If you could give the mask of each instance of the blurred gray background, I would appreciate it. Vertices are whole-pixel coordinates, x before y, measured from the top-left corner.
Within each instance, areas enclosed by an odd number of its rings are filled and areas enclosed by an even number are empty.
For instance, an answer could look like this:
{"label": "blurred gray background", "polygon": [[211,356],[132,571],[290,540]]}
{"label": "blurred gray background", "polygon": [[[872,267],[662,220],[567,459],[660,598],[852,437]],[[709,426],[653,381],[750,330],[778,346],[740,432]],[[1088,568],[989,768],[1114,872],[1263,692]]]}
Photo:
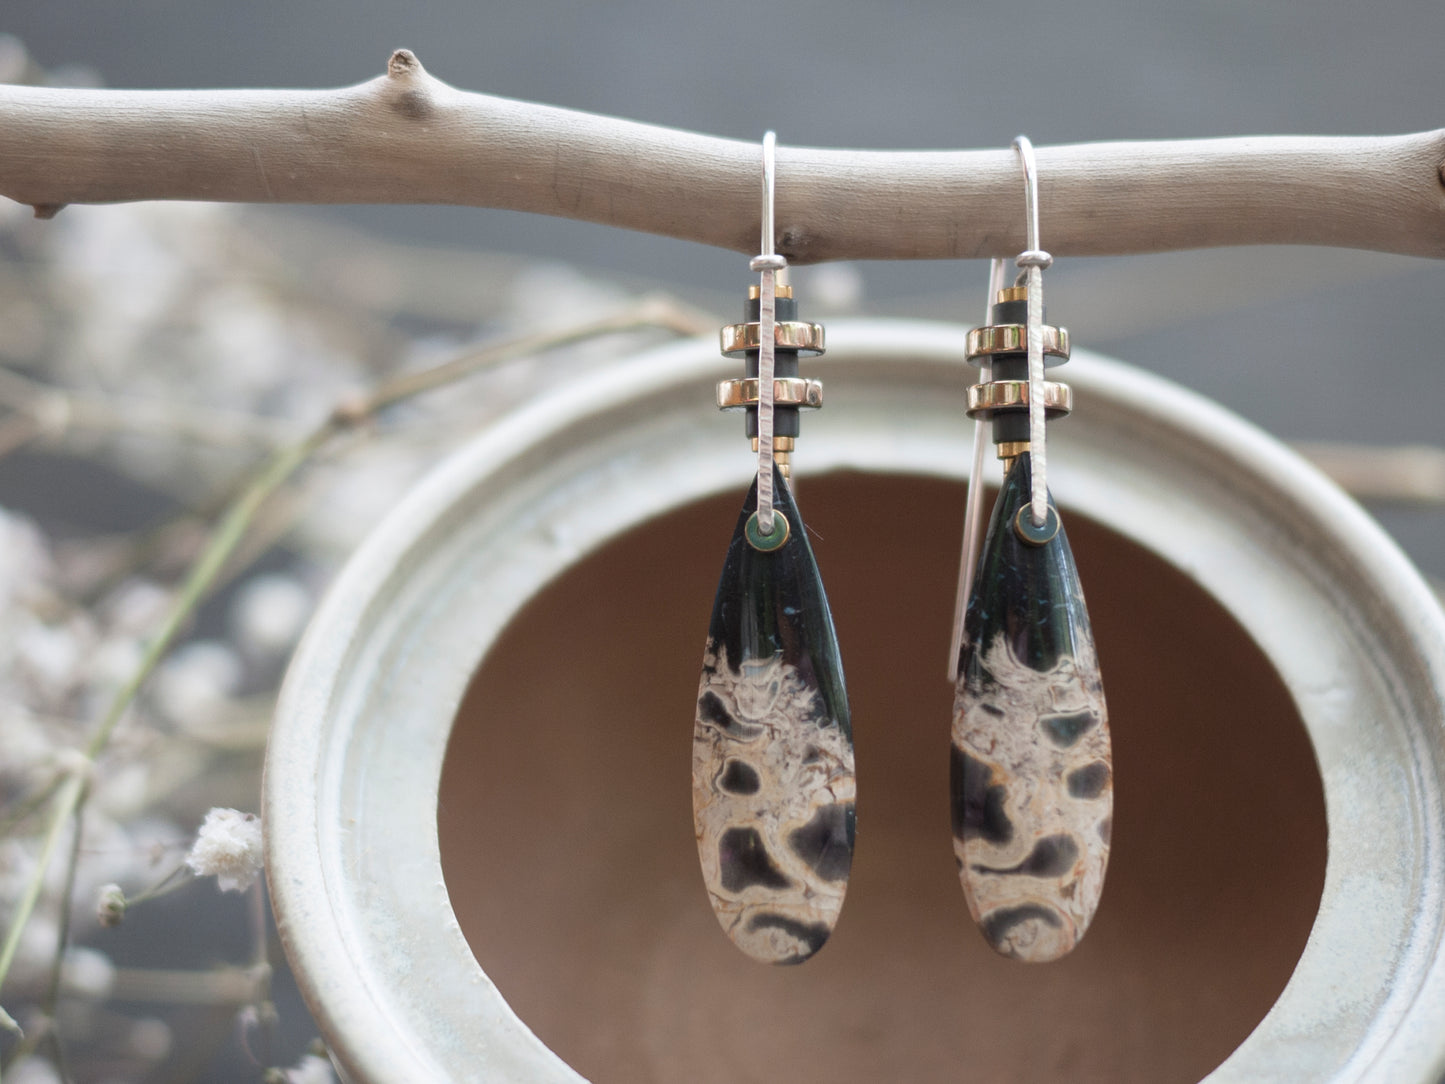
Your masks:
{"label": "blurred gray background", "polygon": [[[1038,143],[1293,133],[1356,134],[1420,131],[1441,125],[1445,7],[1435,0],[1194,2],[1020,0],[1003,6],[914,0],[886,5],[744,0],[715,5],[564,0],[489,6],[445,0],[424,4],[360,5],[331,0],[301,5],[264,0],[243,5],[155,0],[101,5],[74,0],[7,0],[0,21],[44,66],[85,65],[117,87],[335,86],[373,78],[393,47],[412,47],[433,74],[459,87],[749,140],[774,127],[783,143],[872,148],[1003,147],[1019,131]],[[1445,384],[1432,317],[1445,293],[1445,267],[1421,259],[1316,249],[1245,249],[1061,262],[1050,276],[1051,315],[1072,328],[1077,343],[1132,361],[1216,397],[1285,439],[1439,443]],[[430,207],[316,209],[396,240],[536,255],[640,284],[660,281],[730,313],[747,272],[739,256],[686,243],[512,212]],[[981,263],[918,262],[858,265],[856,311],[976,320],[987,270]],[[1389,525],[1428,571],[1445,573],[1438,519],[1421,512],[1384,509]],[[1189,178],[1180,176],[1179,199],[1190,199]]]}
{"label": "blurred gray background", "polygon": [[[1434,0],[1186,2],[1020,0],[1004,6],[917,0],[885,5],[745,0],[716,5],[563,0],[484,6],[455,0],[368,6],[329,0],[301,5],[264,0],[243,5],[155,0],[103,5],[75,0],[7,0],[0,21],[44,66],[86,65],[116,87],[336,86],[373,78],[393,47],[411,47],[435,76],[464,88],[750,140],[773,127],[783,143],[882,149],[1004,146],[1020,131],[1037,143],[1284,133],[1352,134],[1408,132],[1441,125],[1445,7]],[[1074,330],[1076,342],[1133,361],[1217,397],[1285,438],[1438,442],[1445,384],[1430,316],[1445,293],[1445,269],[1430,261],[1332,250],[1260,249],[1060,262],[1050,277],[1052,314]],[[537,255],[638,282],[665,281],[731,309],[747,272],[739,256],[680,242],[511,212],[435,207],[317,209],[398,239]],[[977,318],[984,265],[918,262],[861,264],[858,311]],[[1180,177],[1179,199],[1190,199],[1189,178]]]}
{"label": "blurred gray background", "polygon": [[[527,4],[287,2],[4,0],[0,21],[47,70],[80,65],[109,86],[138,88],[336,86],[372,79],[395,47],[412,48],[432,74],[458,87],[744,139],[774,128],[783,144],[885,149],[1003,147],[1020,131],[1037,143],[1262,134],[1386,134],[1440,127],[1445,96],[1445,5],[1436,0],[1252,0],[1097,0],[1076,4],[1035,0],[990,5],[911,0],[887,5],[790,0],[681,5],[650,0],[532,0]],[[1051,317],[1070,326],[1077,344],[1122,358],[1212,396],[1286,440],[1441,445],[1445,376],[1435,318],[1445,298],[1445,264],[1381,254],[1314,249],[1243,249],[1059,262],[1048,276]],[[687,243],[503,211],[429,207],[310,208],[306,213],[398,242],[554,259],[641,289],[658,283],[722,312],[734,312],[748,279],[744,257]],[[976,321],[984,302],[984,261],[855,264],[829,287],[853,312]],[[1377,502],[1370,507],[1428,574],[1445,578],[1445,517],[1437,506]],[[1178,199],[1191,199],[1189,177],[1179,177]]]}

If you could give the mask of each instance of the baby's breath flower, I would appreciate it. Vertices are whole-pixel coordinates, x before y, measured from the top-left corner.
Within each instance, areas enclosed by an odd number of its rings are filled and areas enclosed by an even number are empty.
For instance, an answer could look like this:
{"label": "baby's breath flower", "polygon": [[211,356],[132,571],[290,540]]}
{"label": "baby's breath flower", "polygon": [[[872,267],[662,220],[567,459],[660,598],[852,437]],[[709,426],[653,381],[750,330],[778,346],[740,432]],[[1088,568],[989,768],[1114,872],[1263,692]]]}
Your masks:
{"label": "baby's breath flower", "polygon": [[196,841],[186,859],[187,867],[200,876],[215,875],[222,891],[244,891],[251,886],[262,867],[263,857],[261,822],[256,815],[225,808],[213,808],[207,815],[199,831]]}
{"label": "baby's breath flower", "polygon": [[263,657],[279,656],[293,647],[312,609],[311,595],[295,576],[278,573],[266,573],[254,577],[241,587],[232,606],[231,623],[239,642],[252,654]]}
{"label": "baby's breath flower", "polygon": [[50,1061],[35,1057],[28,1057],[5,1075],[6,1084],[62,1084],[62,1078],[58,1070]]}
{"label": "baby's breath flower", "polygon": [[159,707],[175,724],[183,729],[216,723],[223,715],[230,697],[242,682],[243,664],[234,649],[222,641],[207,640],[188,643],[174,652],[161,666],[154,679],[153,696]]}
{"label": "baby's breath flower", "polygon": [[8,610],[32,600],[52,577],[54,569],[46,538],[30,520],[13,511],[0,507],[0,551],[5,553],[6,559],[0,570],[0,610]]}
{"label": "baby's breath flower", "polygon": [[336,1084],[332,1066],[328,1058],[310,1054],[303,1056],[294,1068],[289,1071],[289,1084]]}
{"label": "baby's breath flower", "polygon": [[110,958],[100,951],[83,946],[71,946],[65,950],[62,965],[62,980],[65,993],[92,1000],[100,1000],[109,996],[115,984],[115,968]]}
{"label": "baby's breath flower", "polygon": [[123,920],[126,909],[126,900],[123,892],[119,884],[109,883],[100,888],[96,915],[101,927],[112,928],[120,925]]}
{"label": "baby's breath flower", "polygon": [[314,1054],[304,1054],[295,1066],[284,1070],[275,1068],[269,1069],[263,1077],[263,1084],[335,1084],[336,1080],[332,1066],[328,1058]]}
{"label": "baby's breath flower", "polygon": [[171,1051],[173,1044],[173,1034],[169,1025],[159,1018],[144,1018],[134,1022],[130,1029],[126,1044],[131,1053],[147,1062],[156,1062],[166,1057]]}

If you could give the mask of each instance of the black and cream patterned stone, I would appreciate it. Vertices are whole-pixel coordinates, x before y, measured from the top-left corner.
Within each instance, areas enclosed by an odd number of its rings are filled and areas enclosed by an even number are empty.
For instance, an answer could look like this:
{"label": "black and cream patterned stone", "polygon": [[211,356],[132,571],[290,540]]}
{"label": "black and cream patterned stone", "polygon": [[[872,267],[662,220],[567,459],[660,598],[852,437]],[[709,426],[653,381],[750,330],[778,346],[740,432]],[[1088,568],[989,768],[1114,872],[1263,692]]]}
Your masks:
{"label": "black and cream patterned stone", "polygon": [[955,855],[969,909],[989,943],[1000,953],[1028,962],[1053,961],[1070,951],[1084,934],[1098,906],[1107,866],[1112,818],[1112,764],[1107,712],[1092,633],[1074,562],[1063,530],[1042,548],[1024,544],[1011,529],[1012,519],[1029,498],[1029,462],[1025,453],[1010,472],[994,510],[968,609],[955,700],[951,766]]}
{"label": "black and cream patterned stone", "polygon": [[792,534],[781,549],[765,554],[749,546],[742,531],[756,504],[756,486],[745,503],[719,584],[699,686],[693,744],[694,824],[704,880],[718,921],[737,946],[754,959],[781,964],[802,962],[818,950],[831,934],[842,906],[853,851],[855,782],[849,715],[831,619],[813,557],[785,482],[775,473],[776,509],[790,519]]}
{"label": "black and cream patterned stone", "polygon": [[825,942],[839,915],[850,868],[854,783],[852,744],[833,720],[817,691],[781,659],[747,660],[736,670],[716,644],[710,644],[704,663],[693,749],[694,816],[703,874],[718,918],[736,944],[751,956],[769,962],[797,962],[811,955]]}

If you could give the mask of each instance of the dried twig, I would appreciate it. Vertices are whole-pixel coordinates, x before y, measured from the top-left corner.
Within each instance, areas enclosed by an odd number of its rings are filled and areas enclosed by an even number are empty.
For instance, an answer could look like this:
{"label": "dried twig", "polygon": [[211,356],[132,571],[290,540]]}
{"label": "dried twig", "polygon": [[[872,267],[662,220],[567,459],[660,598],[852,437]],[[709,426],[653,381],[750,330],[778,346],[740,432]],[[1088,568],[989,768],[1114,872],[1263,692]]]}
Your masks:
{"label": "dried twig", "polygon": [[[189,442],[231,447],[270,449],[294,434],[295,425],[233,411],[222,411],[176,402],[94,394],[42,384],[5,368],[0,368],[0,403],[17,413],[11,417],[27,419],[30,431],[25,440],[37,437],[60,439],[78,430],[175,438]],[[0,436],[0,457],[10,450]]]}
{"label": "dried twig", "polygon": [[[429,75],[410,51],[394,52],[384,75],[358,86],[328,90],[135,91],[0,87],[0,192],[49,216],[66,203],[166,199],[310,203],[431,203],[499,207],[590,221],[750,252],[756,247],[759,148],[748,143],[461,91]],[[1116,254],[1244,244],[1316,244],[1445,257],[1445,208],[1440,197],[1445,130],[1389,137],[1271,137],[1039,147],[1042,231],[1055,255]],[[794,261],[1012,256],[1024,246],[1017,165],[1012,151],[878,152],[784,147],[778,151],[778,250]]]}
{"label": "dried twig", "polygon": [[76,770],[66,776],[54,798],[52,813],[40,854],[31,877],[12,914],[10,927],[0,950],[0,989],[12,965],[24,930],[38,902],[45,880],[45,874],[66,828],[82,803],[87,787],[85,772]]}
{"label": "dried twig", "polygon": [[1296,449],[1358,500],[1445,506],[1445,448],[1426,445],[1378,446],[1336,442],[1304,442],[1295,444]]}
{"label": "dried twig", "polygon": [[552,332],[529,335],[475,350],[436,366],[387,380],[367,395],[342,403],[308,435],[273,452],[221,517],[208,542],[195,561],[134,672],[113,697],[106,712],[85,747],[82,760],[18,803],[16,811],[7,811],[6,820],[13,824],[54,796],[44,844],[0,950],[0,989],[8,974],[25,927],[39,899],[47,871],[65,827],[76,819],[85,802],[89,767],[104,752],[121,719],[204,598],[209,594],[264,505],[315,453],[339,435],[357,428],[389,406],[457,381],[488,366],[608,334],[643,328],[663,328],[678,334],[693,334],[716,326],[717,321],[666,300],[653,297],[612,315]]}

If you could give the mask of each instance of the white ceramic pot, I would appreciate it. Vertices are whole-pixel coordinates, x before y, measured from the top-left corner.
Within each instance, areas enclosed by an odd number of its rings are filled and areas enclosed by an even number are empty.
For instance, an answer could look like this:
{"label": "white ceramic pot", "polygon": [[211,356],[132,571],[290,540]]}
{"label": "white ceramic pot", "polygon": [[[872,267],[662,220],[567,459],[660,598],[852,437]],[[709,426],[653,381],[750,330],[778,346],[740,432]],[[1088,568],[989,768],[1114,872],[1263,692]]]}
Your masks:
{"label": "white ceramic pot", "polygon": [[[267,757],[264,804],[268,873],[280,934],[302,990],[345,1075],[355,1083],[582,1080],[528,1028],[474,958],[448,892],[437,828],[439,789],[453,721],[480,661],[545,586],[621,534],[707,496],[744,493],[749,461],[736,417],[716,416],[711,385],[734,369],[707,339],[657,349],[556,389],[492,427],[438,468],[354,555],[311,624],[286,682]],[[1272,1005],[1234,1051],[1217,1056],[1209,1081],[1370,1081],[1423,1084],[1445,1078],[1445,618],[1430,591],[1390,540],[1353,502],[1287,449],[1219,407],[1136,369],[1079,352],[1063,375],[1075,386],[1076,414],[1050,430],[1050,483],[1067,515],[1089,518],[1162,559],[1222,606],[1278,675],[1317,760],[1328,842],[1322,894],[1301,955]],[[815,477],[839,471],[957,480],[966,475],[970,429],[963,415],[963,328],[926,322],[836,321],[829,328],[830,352],[807,367],[827,382],[827,409],[807,416],[797,459],[804,516]],[[712,1079],[671,1049],[630,1079]],[[917,645],[922,671],[941,682],[946,639]],[[846,966],[847,909],[836,942],[804,969]],[[503,894],[523,871],[489,867],[477,856],[488,891]],[[868,840],[867,773],[860,736],[860,862]],[[679,965],[662,999],[682,1013],[690,989]],[[675,722],[685,795],[691,702]],[[1130,800],[1123,767],[1128,726],[1116,717],[1121,808]],[[1050,1070],[1035,1064],[987,1079],[1044,1079]],[[839,625],[849,674],[866,671],[869,660],[849,657],[847,632]],[[848,907],[867,910],[867,894],[856,876]],[[695,902],[703,928],[713,923],[698,880]],[[1118,1020],[1116,1040],[1128,1062],[1129,1020]],[[732,524],[728,518],[714,543],[719,567]],[[937,719],[937,741],[946,748],[948,718]],[[699,651],[710,598],[700,599]],[[1061,1065],[1056,1079],[1086,1079]],[[1128,846],[1116,831],[1115,864]],[[938,862],[949,864],[945,829]],[[951,606],[951,582],[936,587]]]}

